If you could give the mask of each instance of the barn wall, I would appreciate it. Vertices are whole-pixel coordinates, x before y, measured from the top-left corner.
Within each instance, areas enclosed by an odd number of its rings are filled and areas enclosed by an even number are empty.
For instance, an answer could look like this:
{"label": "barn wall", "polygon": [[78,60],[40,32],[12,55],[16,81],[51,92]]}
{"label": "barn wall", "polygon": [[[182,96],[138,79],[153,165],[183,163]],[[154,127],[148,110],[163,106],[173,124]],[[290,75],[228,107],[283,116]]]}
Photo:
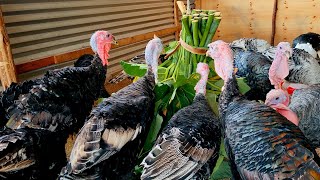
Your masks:
{"label": "barn wall", "polygon": [[[272,1],[262,0],[196,0],[196,8],[203,9],[215,9],[221,11],[223,18],[214,39],[222,39],[229,42],[244,37],[252,37],[266,39],[270,44],[274,40],[275,45],[281,41],[293,42],[291,41],[300,34],[312,31],[313,32],[320,33],[320,1],[310,0],[274,0]],[[275,26],[272,25],[274,12],[275,12]],[[274,28],[274,37],[272,31]],[[277,5],[277,11],[275,8]]]}
{"label": "barn wall", "polygon": [[[17,66],[35,60],[47,57],[88,47],[90,35],[96,30],[101,29],[105,29],[114,34],[117,39],[121,39],[169,28],[175,27],[174,20],[174,11],[173,0],[122,0],[118,1],[110,0],[71,0],[67,1],[59,0],[0,0],[1,7],[3,12],[4,19],[10,40],[14,61]],[[145,47],[147,40],[134,44],[116,48],[111,51],[110,65],[107,70],[109,74],[113,73],[121,69],[119,62],[122,60],[127,60],[138,54],[142,53]],[[19,76],[23,79],[49,69],[45,68]],[[166,42],[174,40],[174,33],[161,37]],[[67,65],[72,62],[58,65],[60,66]],[[51,69],[57,66],[52,66]]]}

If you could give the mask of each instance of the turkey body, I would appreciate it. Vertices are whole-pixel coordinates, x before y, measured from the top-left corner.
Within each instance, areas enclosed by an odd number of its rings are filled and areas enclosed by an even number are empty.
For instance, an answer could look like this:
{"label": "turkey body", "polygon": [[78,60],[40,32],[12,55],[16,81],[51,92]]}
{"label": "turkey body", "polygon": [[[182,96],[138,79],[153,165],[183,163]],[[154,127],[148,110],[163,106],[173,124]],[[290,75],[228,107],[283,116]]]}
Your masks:
{"label": "turkey body", "polygon": [[232,163],[231,167],[235,179],[251,179],[255,178],[260,179],[280,179],[291,178],[296,179],[300,178],[309,179],[316,179],[320,177],[319,158],[315,153],[314,149],[310,145],[299,128],[269,107],[263,104],[247,100],[239,94],[235,78],[234,77],[226,82],[224,91],[222,93],[219,100],[219,109],[225,136],[225,143],[228,155]]}
{"label": "turkey body", "polygon": [[152,150],[142,163],[144,167],[143,173],[140,179],[209,179],[211,172],[217,161],[221,138],[220,123],[218,119],[213,113],[203,94],[197,94],[192,104],[178,111],[171,119],[168,124],[159,136]]}
{"label": "turkey body", "polygon": [[295,112],[300,120],[299,123],[299,127],[314,148],[319,148],[320,146],[320,103],[319,99],[320,95],[320,85],[313,85],[309,87],[304,89],[299,89],[295,90],[292,96],[291,96],[289,108],[294,112]]}
{"label": "turkey body", "polygon": [[[320,83],[320,66],[317,59],[315,58],[305,50],[297,48],[293,48],[293,52],[291,57],[289,57],[289,74],[286,79],[287,80],[294,83],[298,83],[310,85]],[[273,61],[275,57],[276,47],[273,47],[267,44],[259,45],[262,40],[258,39],[245,39],[246,41],[241,39],[235,41],[231,43],[231,47],[237,47],[243,50],[248,51],[254,51],[263,55],[271,62]],[[243,44],[243,41],[247,43]]]}
{"label": "turkey body", "polygon": [[0,132],[0,175],[1,179],[21,179],[23,176],[23,179],[45,179],[54,180],[57,176],[57,174],[66,161],[64,158],[60,157],[66,154],[58,148],[64,145],[58,136],[57,138],[55,133],[46,130],[42,130],[25,128],[16,130],[6,129]]}
{"label": "turkey body", "polygon": [[[105,177],[109,179],[127,179],[127,174],[130,174],[137,162],[138,156],[147,134],[146,130],[150,125],[154,108],[154,94],[153,89],[155,85],[154,75],[149,71],[147,75],[141,78],[136,82],[128,86],[113,94],[94,109],[89,116],[87,121],[80,131],[75,142],[70,158],[70,161],[62,171],[60,179],[76,179],[80,178],[89,179],[95,179]],[[103,175],[100,171],[93,170],[94,168],[103,169]],[[88,173],[87,177],[83,176],[89,171],[95,174]]]}
{"label": "turkey body", "polygon": [[268,72],[271,65],[271,62],[264,56],[259,53],[249,50],[250,51],[245,51],[239,48],[232,48],[234,53],[234,63],[236,68],[238,68],[236,75],[241,77],[245,77],[246,78],[246,82],[250,87],[252,89],[245,94],[248,99],[251,100],[265,100],[266,93],[267,94],[273,87],[270,82]]}
{"label": "turkey body", "polygon": [[303,34],[302,34],[297,37],[293,40],[292,47],[297,47],[302,45],[303,46],[307,45],[308,46],[306,47],[311,46],[309,51],[307,52],[313,53],[313,55],[316,59],[316,57],[320,58],[320,34],[315,33],[311,32]]}
{"label": "turkey body", "polygon": [[[94,100],[98,98],[106,76],[106,71],[101,62],[100,58],[96,56],[92,63],[87,67],[68,67],[47,72],[42,79],[37,79],[37,84],[33,84],[27,94],[20,94],[18,99],[14,101],[12,105],[6,110],[7,114],[10,118],[3,133],[9,133],[5,136],[15,136],[15,132],[9,132],[10,129],[20,131],[25,129],[26,137],[28,137],[29,131],[38,131],[31,137],[36,137],[37,141],[30,138],[24,138],[24,141],[14,144],[16,149],[11,149],[3,148],[1,152],[1,158],[5,161],[8,154],[18,149],[24,149],[24,146],[39,146],[39,148],[33,148],[34,152],[26,154],[27,158],[34,159],[34,161],[27,161],[25,165],[26,169],[13,166],[6,162],[3,162],[3,169],[7,169],[2,176],[10,175],[18,178],[21,174],[25,174],[24,178],[28,179],[40,179],[51,173],[47,172],[51,169],[52,177],[57,178],[59,171],[66,162],[65,146],[64,146],[69,135],[76,132],[83,124],[86,117],[90,112],[92,108]],[[49,146],[54,146],[50,152],[54,153],[54,159],[44,158],[44,156],[52,156],[44,151]],[[39,165],[43,165],[48,171],[38,171]],[[50,164],[55,164],[53,170]],[[26,175],[33,175],[29,177]]]}

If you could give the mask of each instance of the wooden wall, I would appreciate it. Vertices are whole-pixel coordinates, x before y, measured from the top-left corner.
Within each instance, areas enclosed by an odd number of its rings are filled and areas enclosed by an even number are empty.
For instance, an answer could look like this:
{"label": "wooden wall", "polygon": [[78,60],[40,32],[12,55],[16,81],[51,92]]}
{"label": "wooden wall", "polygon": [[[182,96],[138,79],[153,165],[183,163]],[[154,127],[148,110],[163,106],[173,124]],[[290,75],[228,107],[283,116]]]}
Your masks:
{"label": "wooden wall", "polygon": [[320,0],[250,0],[195,0],[196,8],[201,9],[215,9],[221,11],[223,18],[214,39],[222,39],[229,42],[244,37],[252,37],[265,39],[272,44],[274,40],[275,45],[281,41],[287,41],[292,42],[293,39],[299,35],[310,31],[320,33]]}

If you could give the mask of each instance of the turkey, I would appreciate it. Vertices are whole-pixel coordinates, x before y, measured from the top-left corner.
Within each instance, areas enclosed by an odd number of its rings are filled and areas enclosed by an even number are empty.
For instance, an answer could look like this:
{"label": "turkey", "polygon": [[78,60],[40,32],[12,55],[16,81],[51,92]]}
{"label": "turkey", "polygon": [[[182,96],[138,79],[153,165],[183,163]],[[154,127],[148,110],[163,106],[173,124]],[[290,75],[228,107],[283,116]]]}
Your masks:
{"label": "turkey", "polygon": [[289,43],[285,43],[281,42],[278,46],[275,59],[271,65],[278,68],[274,71],[270,70],[270,81],[275,82],[275,86],[276,90],[270,91],[267,95],[265,103],[266,104],[275,109],[289,120],[295,124],[299,126],[302,131],[309,140],[313,147],[320,147],[320,130],[320,102],[318,98],[320,94],[320,85],[313,85],[309,86],[302,84],[291,83],[284,80],[289,71],[288,66],[288,59],[283,52],[291,50]]}
{"label": "turkey", "polygon": [[[208,65],[204,63],[199,63],[197,66],[197,73],[201,74],[201,78],[195,87],[196,93],[194,100],[192,104],[178,111],[171,119],[158,138],[153,148],[145,158],[141,164],[144,167],[141,179],[209,179],[212,171],[216,163],[218,156],[221,137],[220,123],[218,119],[212,111],[205,97],[207,78],[208,80],[209,69]],[[197,173],[200,169],[204,169],[204,174]]]}
{"label": "turkey", "polygon": [[260,53],[264,52],[269,48],[272,46],[266,41],[262,39],[250,38],[242,38],[237,40],[236,40],[230,43],[230,46],[233,48],[240,48],[246,51],[250,50],[253,51]]}
{"label": "turkey", "polygon": [[299,126],[299,127],[306,137],[310,142],[313,148],[320,148],[320,103],[319,99],[320,95],[320,85],[312,85],[311,87],[305,88],[294,90],[294,91],[291,97],[282,89],[272,90],[268,93],[266,99],[265,104],[273,108],[278,112],[284,116],[289,120],[295,124]]}
{"label": "turkey", "polygon": [[[103,100],[89,115],[85,124],[80,131],[77,137],[70,156],[70,159],[66,167],[61,170],[60,179],[99,179],[105,176],[109,179],[128,179],[138,159],[138,153],[140,152],[152,119],[153,119],[155,95],[153,90],[157,81],[157,73],[158,59],[163,48],[161,40],[155,36],[154,39],[150,40],[146,46],[145,57],[148,67],[147,74],[135,82],[113,94],[108,98]],[[103,169],[103,175],[100,169]]]}
{"label": "turkey", "polygon": [[309,33],[302,34],[297,37],[293,40],[292,47],[295,48],[303,49],[313,56],[315,58],[320,58],[320,34],[315,33],[311,32],[307,32]]}
{"label": "turkey", "polygon": [[[0,94],[0,127],[6,126],[5,125],[10,117],[11,116],[6,114],[6,110],[12,105],[14,104],[14,101],[18,100],[20,96],[21,95],[29,93],[29,92],[35,85],[39,85],[43,83],[42,79],[47,77],[42,77],[30,80],[26,80],[22,82],[17,83],[13,83],[4,91]],[[89,54],[84,54],[77,59],[74,64],[74,67],[85,67],[90,66],[94,58],[94,56]],[[101,91],[99,97],[108,97],[109,95],[105,89],[102,85]],[[58,69],[55,70],[58,71]]]}
{"label": "turkey", "polygon": [[264,100],[266,96],[267,93],[272,89],[272,85],[270,83],[268,76],[268,72],[271,65],[271,62],[264,56],[259,53],[250,50],[246,51],[236,47],[232,48],[234,55],[234,64],[237,69],[236,76],[245,77],[246,79],[246,83],[250,86],[251,90],[246,93],[246,97],[251,100]]}
{"label": "turkey", "polygon": [[279,114],[271,108],[263,104],[245,99],[240,93],[234,73],[232,51],[227,43],[220,40],[209,44],[208,54],[214,59],[215,69],[219,76],[225,81],[219,99],[219,108],[222,124],[226,149],[231,163],[231,167],[234,179],[320,179],[319,157],[315,155],[315,151],[311,148],[303,134],[298,127]]}
{"label": "turkey", "polygon": [[[29,129],[43,131],[42,135],[39,136],[40,140],[34,141],[26,137],[23,143],[11,142],[15,147],[12,152],[4,148],[2,149],[0,159],[8,160],[6,154],[11,153],[11,154],[18,153],[27,144],[32,144],[36,145],[41,141],[45,143],[39,146],[40,150],[32,153],[35,157],[25,157],[37,159],[34,161],[27,161],[23,167],[28,167],[28,173],[23,172],[25,169],[18,169],[5,161],[2,168],[6,170],[1,172],[2,176],[12,175],[14,173],[18,177],[24,176],[25,179],[38,179],[48,172],[41,172],[36,168],[49,159],[37,157],[42,155],[42,147],[55,145],[55,151],[50,152],[60,156],[55,158],[60,162],[49,168],[55,170],[53,178],[57,177],[61,169],[66,162],[65,145],[68,135],[75,133],[83,124],[87,115],[89,114],[92,108],[94,100],[97,99],[103,86],[105,80],[106,72],[104,65],[108,64],[108,52],[114,39],[112,35],[106,31],[96,31],[91,38],[91,46],[94,52],[98,53],[92,61],[90,65],[86,67],[68,67],[47,72],[42,79],[37,79],[41,82],[33,86],[26,94],[21,94],[7,110],[9,120],[3,133],[7,133],[7,136],[14,135],[10,130]],[[56,139],[53,141],[46,141],[47,137],[45,132],[51,132]],[[26,177],[22,174],[32,174],[37,176]]]}
{"label": "turkey", "polygon": [[[289,58],[289,74],[286,79],[291,82],[298,83],[306,84],[309,85],[316,84],[320,83],[320,66],[318,60],[308,53],[305,49],[294,48],[293,47],[291,55],[292,54]],[[258,52],[262,54],[266,57],[272,62],[275,57],[276,47],[272,47],[266,48],[269,46],[267,45],[266,44],[265,48],[260,48],[261,50],[255,52]],[[256,43],[263,40],[257,39],[253,40],[258,42],[252,43],[251,42],[252,46],[244,46],[239,43],[241,39],[233,42],[230,44],[236,44],[235,48],[236,47],[240,48],[244,50],[251,50],[255,51],[257,48],[255,45]]]}
{"label": "turkey", "polygon": [[66,159],[62,157],[66,154],[58,147],[64,146],[63,141],[54,133],[47,130],[31,129],[25,128],[15,130],[7,129],[0,132],[0,179],[43,179],[54,180],[57,176],[57,174],[66,161]]}

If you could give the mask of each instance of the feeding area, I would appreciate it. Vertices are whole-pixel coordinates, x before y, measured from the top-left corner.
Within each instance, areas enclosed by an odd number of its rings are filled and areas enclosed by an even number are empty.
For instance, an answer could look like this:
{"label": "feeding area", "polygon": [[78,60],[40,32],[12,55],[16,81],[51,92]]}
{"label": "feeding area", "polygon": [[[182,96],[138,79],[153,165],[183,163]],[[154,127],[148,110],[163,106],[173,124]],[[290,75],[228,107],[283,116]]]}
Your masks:
{"label": "feeding area", "polygon": [[148,179],[183,179],[212,180],[241,179],[245,180],[264,179],[295,179],[320,180],[320,16],[319,12],[320,2],[312,0],[276,0],[272,1],[208,0],[124,0],[120,1],[102,0],[27,0],[0,0],[0,179],[117,179],[121,180]]}

